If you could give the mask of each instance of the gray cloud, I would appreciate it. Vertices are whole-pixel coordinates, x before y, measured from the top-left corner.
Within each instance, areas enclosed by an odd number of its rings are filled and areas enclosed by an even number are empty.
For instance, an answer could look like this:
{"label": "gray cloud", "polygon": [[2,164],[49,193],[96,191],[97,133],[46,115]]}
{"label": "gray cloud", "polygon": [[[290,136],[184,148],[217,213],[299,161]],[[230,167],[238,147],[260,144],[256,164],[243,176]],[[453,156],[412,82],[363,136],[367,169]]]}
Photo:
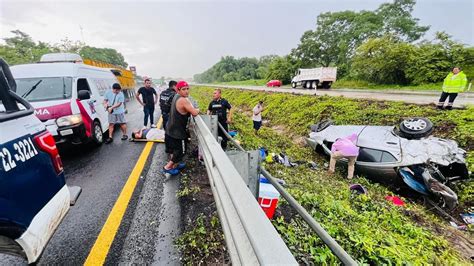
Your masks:
{"label": "gray cloud", "polygon": [[[375,9],[384,1],[378,0],[352,1],[309,1],[305,2],[267,1],[216,1],[212,2],[192,1],[183,2],[145,1],[128,2],[124,1],[24,1],[0,0],[0,36],[10,36],[9,30],[19,29],[31,35],[34,40],[57,43],[66,37],[72,40],[82,40],[79,26],[82,26],[84,39],[88,45],[100,47],[110,47],[118,50],[124,55],[128,63],[137,66],[139,74],[157,77],[162,76],[189,77],[206,69],[226,55],[259,57],[268,54],[286,55],[292,48],[296,47],[303,32],[315,28],[317,14],[322,12],[348,10]],[[474,45],[473,4],[471,0],[443,1],[419,0],[413,14],[419,18],[422,25],[433,25],[426,38],[432,38],[434,32],[443,30],[454,36],[455,40]]]}

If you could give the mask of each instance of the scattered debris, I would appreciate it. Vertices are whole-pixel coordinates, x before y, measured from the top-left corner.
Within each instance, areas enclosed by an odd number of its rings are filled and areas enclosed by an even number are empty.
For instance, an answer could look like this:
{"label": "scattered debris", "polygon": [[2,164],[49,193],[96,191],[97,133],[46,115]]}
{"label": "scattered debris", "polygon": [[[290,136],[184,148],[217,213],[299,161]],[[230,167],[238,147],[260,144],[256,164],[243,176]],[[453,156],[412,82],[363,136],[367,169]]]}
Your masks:
{"label": "scattered debris", "polygon": [[367,194],[367,189],[363,186],[360,184],[351,184],[349,188],[351,191],[352,192],[358,194]]}
{"label": "scattered debris", "polygon": [[467,214],[462,214],[460,215],[465,223],[468,224],[474,224],[474,213],[469,213]]}
{"label": "scattered debris", "polygon": [[385,196],[385,199],[392,202],[394,205],[399,206],[403,206],[405,205],[404,201],[400,198],[396,196]]}

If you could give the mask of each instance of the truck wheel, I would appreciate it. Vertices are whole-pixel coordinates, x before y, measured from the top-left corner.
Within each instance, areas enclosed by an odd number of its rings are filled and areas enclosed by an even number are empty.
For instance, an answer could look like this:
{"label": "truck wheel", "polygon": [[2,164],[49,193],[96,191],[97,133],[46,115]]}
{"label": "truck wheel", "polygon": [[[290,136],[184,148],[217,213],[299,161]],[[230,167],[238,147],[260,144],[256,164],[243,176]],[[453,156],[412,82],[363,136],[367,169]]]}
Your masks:
{"label": "truck wheel", "polygon": [[311,83],[311,87],[312,89],[316,89],[318,84],[317,81],[312,81]]}
{"label": "truck wheel", "polygon": [[92,129],[92,140],[95,145],[100,146],[103,142],[103,134],[101,126],[99,122],[98,121],[94,121]]}
{"label": "truck wheel", "polygon": [[305,88],[310,89],[311,87],[311,81],[309,81],[305,83]]}
{"label": "truck wheel", "polygon": [[291,86],[292,88],[296,88],[297,87],[297,83],[296,82],[292,82]]}
{"label": "truck wheel", "polygon": [[329,89],[331,87],[332,83],[333,82],[323,82],[322,84],[322,88],[327,89]]}

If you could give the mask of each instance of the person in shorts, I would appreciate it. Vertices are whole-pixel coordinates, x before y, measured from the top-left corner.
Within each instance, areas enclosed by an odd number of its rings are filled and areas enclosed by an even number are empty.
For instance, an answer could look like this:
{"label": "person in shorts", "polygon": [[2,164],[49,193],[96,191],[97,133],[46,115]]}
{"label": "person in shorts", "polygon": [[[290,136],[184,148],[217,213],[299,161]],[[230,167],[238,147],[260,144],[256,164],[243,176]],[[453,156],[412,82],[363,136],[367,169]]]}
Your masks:
{"label": "person in shorts", "polygon": [[122,131],[122,140],[128,140],[127,132],[127,128],[125,116],[125,110],[124,106],[125,98],[123,93],[122,93],[120,84],[114,83],[111,90],[107,91],[104,96],[104,100],[103,104],[106,109],[108,113],[109,130],[109,136],[105,143],[108,144],[113,141],[113,134],[115,125],[119,124]]}

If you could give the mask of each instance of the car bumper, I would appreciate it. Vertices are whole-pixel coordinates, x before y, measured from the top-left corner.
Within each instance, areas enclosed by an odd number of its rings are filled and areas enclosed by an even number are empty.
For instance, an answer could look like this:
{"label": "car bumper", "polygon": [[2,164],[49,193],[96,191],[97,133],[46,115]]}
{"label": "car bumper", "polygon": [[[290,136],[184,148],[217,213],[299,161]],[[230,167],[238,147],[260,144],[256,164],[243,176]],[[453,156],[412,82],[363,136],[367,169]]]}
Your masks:
{"label": "car bumper", "polygon": [[85,125],[82,123],[76,125],[61,127],[58,128],[57,131],[58,134],[54,136],[55,140],[57,144],[67,143],[78,144],[84,143],[88,141],[88,137],[87,137]]}
{"label": "car bumper", "polygon": [[55,231],[66,214],[68,212],[70,204],[70,196],[68,188],[65,184],[56,194],[36,215],[33,219],[28,228],[22,235],[22,236],[15,240],[22,248],[26,256],[29,264],[35,262],[39,257]]}

